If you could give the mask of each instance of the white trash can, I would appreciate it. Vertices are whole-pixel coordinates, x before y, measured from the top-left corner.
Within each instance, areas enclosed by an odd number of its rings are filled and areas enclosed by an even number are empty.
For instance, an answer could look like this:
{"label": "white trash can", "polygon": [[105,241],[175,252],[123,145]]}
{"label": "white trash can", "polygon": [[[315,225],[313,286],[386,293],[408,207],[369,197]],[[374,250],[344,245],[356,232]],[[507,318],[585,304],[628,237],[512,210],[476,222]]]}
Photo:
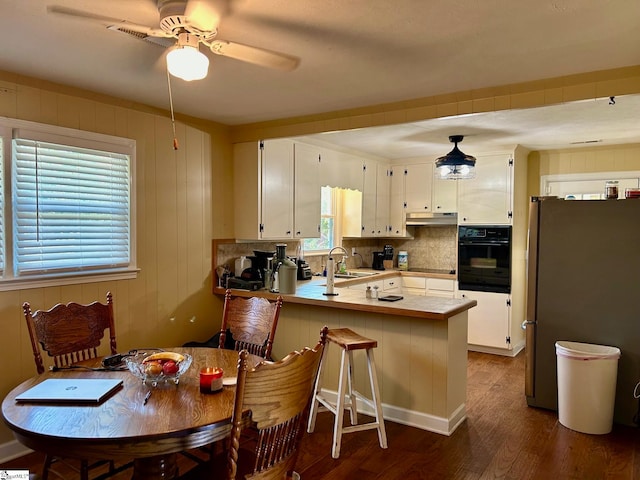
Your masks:
{"label": "white trash can", "polygon": [[612,430],[617,374],[618,360],[620,356],[620,350],[616,347],[565,341],[555,342],[557,361],[558,400],[559,422],[566,427],[579,432],[590,434],[606,434]]}

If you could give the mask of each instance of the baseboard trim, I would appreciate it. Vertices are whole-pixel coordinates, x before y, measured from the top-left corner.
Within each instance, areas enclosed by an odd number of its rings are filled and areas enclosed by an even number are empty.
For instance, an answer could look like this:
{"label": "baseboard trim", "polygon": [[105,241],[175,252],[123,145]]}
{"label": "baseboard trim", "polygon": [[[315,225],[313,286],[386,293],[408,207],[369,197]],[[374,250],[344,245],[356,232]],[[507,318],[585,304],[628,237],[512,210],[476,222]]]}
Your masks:
{"label": "baseboard trim", "polygon": [[[453,413],[450,418],[441,417],[421,412],[414,411],[382,403],[384,420],[401,424],[444,435],[449,436],[459,427],[466,418],[466,408],[465,404],[460,405]],[[358,402],[358,412],[366,415],[375,416],[373,409],[363,402]],[[322,389],[323,396],[329,401],[335,404],[338,392]]]}
{"label": "baseboard trim", "polygon": [[19,442],[17,440],[13,440],[2,444],[0,444],[0,463],[5,463],[15,459],[33,452],[34,451],[23,445]]}
{"label": "baseboard trim", "polygon": [[525,346],[525,342],[523,341],[513,346],[511,349],[506,349],[491,347],[482,346],[480,345],[468,344],[468,350],[471,351],[490,354],[505,356],[510,357],[515,357],[523,350]]}

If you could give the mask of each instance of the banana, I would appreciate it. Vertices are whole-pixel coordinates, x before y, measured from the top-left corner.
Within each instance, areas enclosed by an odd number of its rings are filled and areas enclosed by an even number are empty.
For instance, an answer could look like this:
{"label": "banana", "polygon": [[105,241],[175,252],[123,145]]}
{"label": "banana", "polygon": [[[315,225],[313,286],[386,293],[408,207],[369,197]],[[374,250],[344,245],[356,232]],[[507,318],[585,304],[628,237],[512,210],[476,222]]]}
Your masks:
{"label": "banana", "polygon": [[183,361],[185,357],[182,354],[174,352],[159,352],[150,355],[143,360],[143,364],[152,361],[164,361],[171,360],[177,363]]}

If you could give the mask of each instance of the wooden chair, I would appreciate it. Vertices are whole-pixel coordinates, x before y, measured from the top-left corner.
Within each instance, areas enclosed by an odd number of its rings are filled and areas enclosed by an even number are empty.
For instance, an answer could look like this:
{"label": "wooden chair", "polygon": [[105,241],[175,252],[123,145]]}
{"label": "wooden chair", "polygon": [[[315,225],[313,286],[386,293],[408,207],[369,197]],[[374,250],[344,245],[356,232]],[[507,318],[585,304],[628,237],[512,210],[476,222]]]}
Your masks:
{"label": "wooden chair", "polygon": [[294,472],[301,440],[304,434],[315,382],[326,341],[328,329],[325,325],[321,332],[319,341],[314,350],[306,347],[301,351],[294,351],[278,362],[263,361],[253,368],[248,365],[248,353],[245,349],[239,353],[236,390],[232,418],[232,430],[227,451],[217,455],[211,462],[197,466],[182,476],[181,480],[201,480],[217,478],[252,480],[290,480],[295,478]]}
{"label": "wooden chair", "polygon": [[[33,313],[28,302],[23,303],[24,314],[30,336],[37,371],[40,375],[45,371],[42,350],[52,357],[55,368],[67,368],[80,361],[98,357],[97,350],[108,329],[110,354],[117,354],[112,295],[109,291],[106,296],[107,303],[94,302],[88,305],[83,305],[76,303],[58,304],[48,310],[39,310]],[[116,468],[113,461],[103,460],[91,463],[83,458],[79,468],[70,465],[73,469],[79,472],[81,480],[88,480],[90,470],[108,463],[109,474],[114,474],[129,467],[129,464]],[[52,463],[61,459],[46,454],[43,468],[42,479],[47,480],[50,473],[61,476],[51,468]]]}
{"label": "wooden chair", "polygon": [[[280,480],[293,478],[300,442],[304,434],[316,378],[326,339],[328,329],[325,325],[321,332],[319,341],[314,350],[306,347],[301,351],[294,351],[278,362],[264,361],[252,369],[247,368],[247,351],[242,351],[239,356],[237,383],[232,422],[232,430],[227,457],[227,479],[232,480],[237,478],[266,480],[275,479]],[[249,410],[251,429],[256,431],[257,442],[251,451],[240,449],[240,439],[244,422],[243,417]]]}
{"label": "wooden chair", "polygon": [[236,351],[246,350],[250,353],[271,360],[271,353],[282,303],[282,297],[278,296],[274,303],[264,298],[256,297],[245,298],[232,296],[231,291],[227,289],[225,296],[219,344],[219,348],[224,348],[227,340],[227,329],[232,335]]}
{"label": "wooden chair", "polygon": [[[274,302],[260,297],[252,297],[248,298],[233,296],[231,290],[226,289],[221,326],[219,332],[206,343],[190,342],[183,346],[198,347],[207,347],[216,346],[220,348],[233,349],[237,351],[246,350],[250,353],[261,357],[267,360],[272,360],[271,353],[278,322],[280,310],[283,302],[282,297],[278,296]],[[210,461],[223,442],[214,442],[213,444],[199,448],[198,450],[208,456],[204,463],[200,455],[195,455],[190,451],[185,451],[181,453],[196,463],[202,464]]]}

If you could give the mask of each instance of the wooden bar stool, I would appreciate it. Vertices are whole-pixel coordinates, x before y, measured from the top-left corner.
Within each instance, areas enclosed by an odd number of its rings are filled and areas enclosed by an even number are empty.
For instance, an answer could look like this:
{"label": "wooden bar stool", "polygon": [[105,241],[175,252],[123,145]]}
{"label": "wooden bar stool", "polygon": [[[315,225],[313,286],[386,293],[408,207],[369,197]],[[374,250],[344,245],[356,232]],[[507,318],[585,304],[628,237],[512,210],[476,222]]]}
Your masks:
{"label": "wooden bar stool", "polygon": [[[338,458],[340,454],[341,439],[343,434],[370,429],[377,429],[379,441],[381,448],[387,448],[387,441],[375,366],[373,351],[377,346],[377,341],[361,336],[346,327],[338,329],[329,329],[327,337],[327,344],[320,365],[314,392],[307,430],[310,433],[314,431],[317,413],[320,405],[332,412],[335,416],[332,452],[332,458]],[[328,347],[332,342],[342,348],[342,356],[336,405],[332,403],[321,392],[323,372],[326,363]],[[353,350],[366,350],[368,370],[372,395],[372,400],[353,389]],[[356,399],[358,398],[375,411],[375,421],[358,425]],[[346,408],[350,410],[351,426],[343,427],[343,415]],[[345,382],[348,384],[345,393]]]}

